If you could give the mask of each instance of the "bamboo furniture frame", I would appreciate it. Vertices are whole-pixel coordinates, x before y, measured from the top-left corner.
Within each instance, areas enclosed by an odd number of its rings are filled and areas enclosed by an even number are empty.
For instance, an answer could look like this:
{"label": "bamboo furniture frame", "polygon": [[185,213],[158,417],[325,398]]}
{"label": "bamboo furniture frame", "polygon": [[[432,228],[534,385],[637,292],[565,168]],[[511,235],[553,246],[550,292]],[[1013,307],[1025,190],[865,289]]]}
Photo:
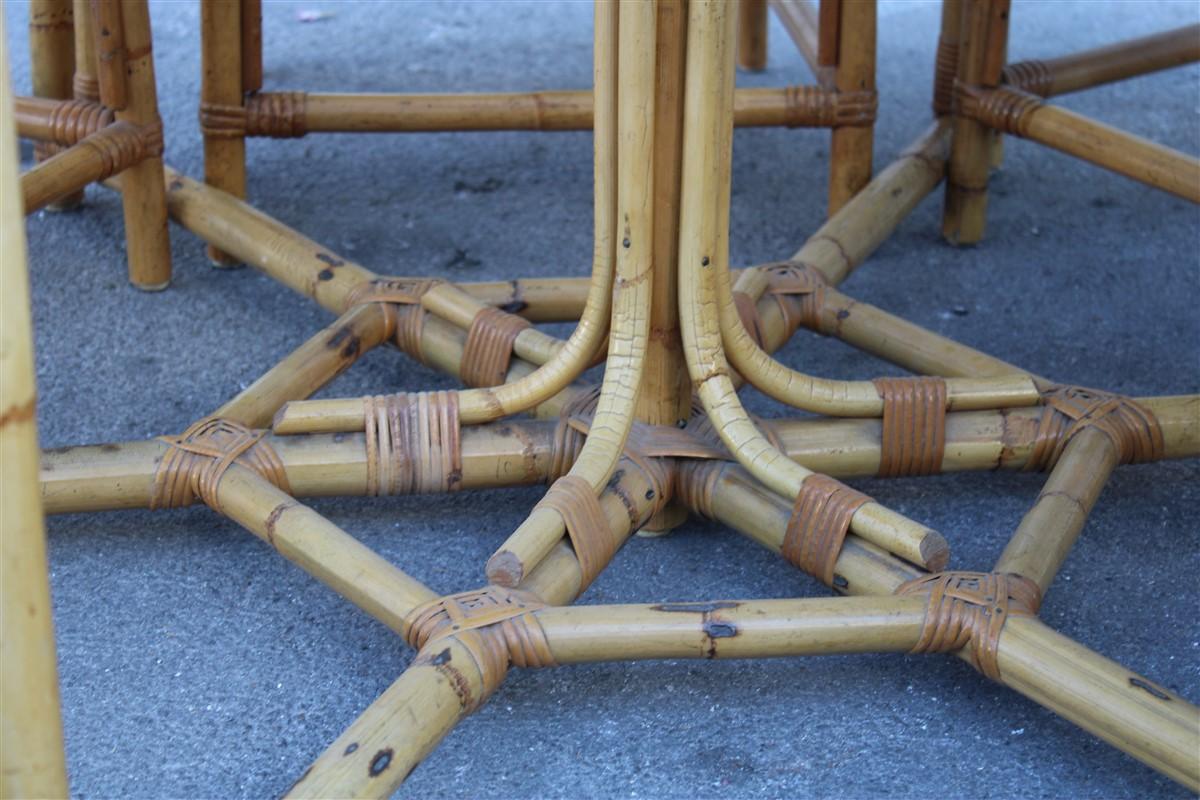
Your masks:
{"label": "bamboo furniture frame", "polygon": [[954,118],[949,177],[946,184],[943,235],[956,244],[976,244],[984,236],[989,172],[997,158],[1004,133],[1031,140],[1189,200],[1200,203],[1200,159],[1157,144],[1048,103],[1042,100],[1200,60],[1200,25],[1193,25],[1055,59],[1022,61],[1006,65],[1010,0],[944,0],[934,90],[934,112]]}
{"label": "bamboo furniture frame", "polygon": [[[245,139],[249,137],[293,138],[321,132],[357,133],[524,130],[553,131],[592,129],[592,91],[580,90],[479,94],[354,94],[264,90],[262,0],[201,0],[202,89],[199,119],[204,139],[205,183],[246,199]],[[832,129],[828,208],[831,216],[868,182],[871,177],[875,112],[875,0],[824,0],[818,13],[815,0],[786,0],[775,7],[817,79],[817,85],[797,85],[774,89],[738,89],[734,105],[735,125],[747,127],[778,126]],[[743,67],[760,72],[766,66],[766,0],[737,0],[743,20]],[[237,263],[210,246],[208,255],[218,267]]]}
{"label": "bamboo furniture frame", "polygon": [[15,99],[19,135],[37,140],[40,163],[20,177],[26,215],[45,207],[69,208],[80,204],[86,185],[114,177],[121,181],[126,235],[129,279],[139,290],[160,291],[170,284],[171,266],[162,162],[163,136],[156,95],[149,14],[144,0],[32,0],[30,15],[30,38],[34,96]]}
{"label": "bamboo furniture frame", "polygon": [[[1056,384],[846,296],[837,289],[950,170],[953,121],[935,123],[784,262],[731,271],[728,244],[736,25],[734,9],[719,0],[661,0],[596,6],[595,255],[591,278],[475,285],[381,276],[332,252],[221,190],[165,170],[167,207],[179,225],[340,316],[239,394],[179,436],[42,452],[41,499],[46,513],[204,504],[235,521],[402,637],[418,651],[413,663],[292,785],[288,797],[389,796],[464,716],[480,708],[513,666],[532,668],[605,660],[790,656],[862,652],[948,652],[1193,790],[1200,788],[1200,710],[1183,698],[1052,630],[1036,613],[1107,478],[1121,463],[1200,456],[1200,395],[1135,398]],[[441,598],[297,498],[444,491],[549,483],[549,492],[486,565],[484,586]],[[719,519],[848,597],[569,606],[634,531],[668,532],[690,513]],[[947,539],[836,480],[997,468],[1048,471],[1046,486],[989,572],[950,571]],[[306,399],[370,350],[388,343],[471,384],[468,389],[315,401]],[[838,338],[924,376],[861,382],[817,378],[787,368],[770,357],[801,326]],[[28,317],[14,312],[3,320],[3,415],[3,463],[28,464],[33,439]],[[4,483],[5,565],[12,545],[31,557],[26,584],[5,582],[5,619],[30,598],[46,608],[41,531],[7,515],[38,520],[28,479]],[[12,750],[5,726],[3,793],[30,793],[34,774],[52,796],[64,786],[55,700],[42,699],[45,725],[29,725],[29,750]],[[26,639],[43,644],[14,657],[4,630],[4,697],[19,691],[10,662],[49,699],[55,682],[44,666],[49,618],[41,613]],[[747,415],[736,392],[743,382],[822,418],[762,420]],[[16,226],[9,90],[2,84],[3,225]],[[28,298],[18,261],[5,259],[5,302],[20,311]],[[528,323],[577,318],[571,338],[559,341]],[[575,382],[600,357],[607,367],[599,388]]]}

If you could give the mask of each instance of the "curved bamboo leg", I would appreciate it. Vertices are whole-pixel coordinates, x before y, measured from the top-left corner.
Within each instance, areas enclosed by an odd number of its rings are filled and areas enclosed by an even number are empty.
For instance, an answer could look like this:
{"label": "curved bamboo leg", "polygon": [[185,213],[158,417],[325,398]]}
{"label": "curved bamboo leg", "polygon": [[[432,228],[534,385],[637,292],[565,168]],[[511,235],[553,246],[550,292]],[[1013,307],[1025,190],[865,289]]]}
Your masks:
{"label": "curved bamboo leg", "polygon": [[9,81],[6,36],[0,19],[0,235],[7,250],[0,262],[0,459],[5,474],[0,483],[0,608],[4,623],[0,638],[0,702],[4,716],[0,746],[0,795],[7,797],[67,797],[67,787],[53,624],[42,510],[37,489],[38,449],[36,423],[36,398],[29,288],[25,252],[24,220],[17,183],[18,156]]}

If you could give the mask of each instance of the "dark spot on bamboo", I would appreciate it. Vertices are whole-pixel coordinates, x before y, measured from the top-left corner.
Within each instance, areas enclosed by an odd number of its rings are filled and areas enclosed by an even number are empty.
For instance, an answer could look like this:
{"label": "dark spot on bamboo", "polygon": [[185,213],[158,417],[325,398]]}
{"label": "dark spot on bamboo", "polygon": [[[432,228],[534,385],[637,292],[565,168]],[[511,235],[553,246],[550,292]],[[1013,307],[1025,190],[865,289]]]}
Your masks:
{"label": "dark spot on bamboo", "polygon": [[706,267],[710,265],[710,260],[708,256],[704,256],[701,260],[701,266]]}
{"label": "dark spot on bamboo", "polygon": [[0,415],[0,428],[4,427],[12,423],[33,420],[36,407],[36,399],[31,397],[28,402],[23,405],[17,406],[18,405],[11,406]]}
{"label": "dark spot on bamboo", "polygon": [[616,491],[620,482],[624,476],[624,470],[620,469],[617,469],[607,483],[605,488]]}
{"label": "dark spot on bamboo", "polygon": [[835,590],[843,593],[849,590],[849,584],[847,579],[841,575],[835,574],[832,585]]}
{"label": "dark spot on bamboo", "polygon": [[850,316],[850,311],[846,309],[842,309],[837,312],[836,317],[839,321],[846,319]]}
{"label": "dark spot on bamboo", "polygon": [[327,349],[334,350],[339,349],[349,339],[353,338],[354,334],[348,326],[342,326],[328,340],[325,345]]}
{"label": "dark spot on bamboo", "polygon": [[265,528],[267,539],[274,548],[275,544],[274,539],[275,528],[278,521],[284,512],[296,504],[292,502],[284,502],[276,506],[269,514],[265,522]]}
{"label": "dark spot on bamboo", "polygon": [[344,261],[322,252],[318,252],[314,255],[318,260],[334,268],[344,265]]}
{"label": "dark spot on bamboo", "polygon": [[329,269],[322,269],[318,274],[318,280],[323,281],[329,281],[334,277],[334,273]]}
{"label": "dark spot on bamboo", "polygon": [[899,197],[903,192],[903,187],[897,187],[891,191],[891,197]]}
{"label": "dark spot on bamboo", "polygon": [[434,666],[440,666],[448,663],[453,659],[449,648],[445,648],[445,649],[432,658],[429,663]]}
{"label": "dark spot on bamboo", "polygon": [[108,443],[100,446],[100,452],[110,453],[119,452],[121,448],[117,444]]}
{"label": "dark spot on bamboo", "polygon": [[652,500],[655,496],[655,491],[651,488],[646,491],[645,496],[645,500]]}
{"label": "dark spot on bamboo", "polygon": [[168,187],[169,190],[174,191],[182,189],[184,185],[181,180],[177,179],[172,179]]}
{"label": "dark spot on bamboo", "polygon": [[688,419],[680,418],[676,423],[676,427],[680,429],[685,429],[688,425]]}
{"label": "dark spot on bamboo", "polygon": [[1142,689],[1156,698],[1162,700],[1170,702],[1171,698],[1168,694],[1152,684],[1138,677],[1129,677],[1129,684],[1134,687]]}
{"label": "dark spot on bamboo", "polygon": [[355,752],[359,749],[359,743],[355,742],[347,746],[344,751],[343,755],[347,756]]}
{"label": "dark spot on bamboo", "polygon": [[623,247],[627,249],[631,247],[631,241],[629,237],[625,237],[622,241]]}
{"label": "dark spot on bamboo", "polygon": [[499,306],[501,310],[511,314],[518,314],[526,309],[529,305],[525,301],[519,300],[514,300]]}
{"label": "dark spot on bamboo", "polygon": [[370,764],[369,771],[370,777],[376,777],[386,770],[390,765],[393,755],[393,750],[390,748],[386,748],[376,753]]}
{"label": "dark spot on bamboo", "polygon": [[738,629],[734,624],[722,621],[706,620],[704,624],[704,632],[710,639],[731,638],[738,635]]}
{"label": "dark spot on bamboo", "polygon": [[651,606],[652,610],[671,613],[707,613],[718,610],[736,608],[741,604],[734,601],[709,601],[707,602],[694,602],[668,603]]}

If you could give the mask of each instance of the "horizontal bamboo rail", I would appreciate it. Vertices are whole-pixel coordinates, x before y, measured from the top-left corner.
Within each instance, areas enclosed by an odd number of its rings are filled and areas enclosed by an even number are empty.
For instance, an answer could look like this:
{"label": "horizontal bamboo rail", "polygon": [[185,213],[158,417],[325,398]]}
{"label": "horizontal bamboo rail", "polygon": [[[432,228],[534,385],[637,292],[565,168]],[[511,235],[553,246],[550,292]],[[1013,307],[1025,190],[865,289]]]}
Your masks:
{"label": "horizontal bamboo rail", "polygon": [[1200,61],[1200,25],[1191,25],[1055,58],[1024,61],[1007,65],[1001,73],[1006,84],[1043,97],[1052,97]]}
{"label": "horizontal bamboo rail", "polygon": [[[1011,616],[998,643],[999,668],[1004,684],[1195,791],[1200,785],[1200,763],[1194,755],[1200,751],[1200,710],[1185,699],[1048,628],[1036,618]],[[790,503],[761,489],[739,467],[729,465],[712,485],[711,510],[716,518],[777,552],[792,511]],[[835,589],[846,594],[892,594],[899,585],[919,574],[912,568],[850,535],[837,561]]]}
{"label": "horizontal bamboo rail", "polygon": [[[244,112],[231,114],[221,106],[222,114],[201,115],[207,132],[249,136],[289,138],[315,133],[384,133],[523,130],[528,131],[580,131],[593,129],[593,93],[589,89],[516,93],[434,94],[361,94],[289,92],[264,92],[249,96]],[[735,98],[734,119],[737,127],[831,127],[836,124],[865,124],[865,117],[873,118],[873,107],[867,110],[857,98],[840,97],[834,92],[809,85],[774,88],[740,88]]]}
{"label": "horizontal bamboo rail", "polygon": [[31,214],[58,199],[76,192],[90,184],[117,174],[139,163],[155,147],[161,148],[161,141],[151,144],[142,128],[127,122],[115,122],[82,139],[75,145],[54,155],[35,166],[21,176],[25,213]]}
{"label": "horizontal bamboo rail", "polygon": [[17,96],[14,101],[18,135],[23,138],[69,146],[112,123],[115,118],[114,112],[97,102],[74,100],[56,100],[39,97],[25,97]]}
{"label": "horizontal bamboo rail", "polygon": [[1188,200],[1200,203],[1200,159],[1179,152],[1064,109],[1043,103],[1032,94],[1006,88],[960,90],[960,107],[963,115],[996,130],[1029,139]]}

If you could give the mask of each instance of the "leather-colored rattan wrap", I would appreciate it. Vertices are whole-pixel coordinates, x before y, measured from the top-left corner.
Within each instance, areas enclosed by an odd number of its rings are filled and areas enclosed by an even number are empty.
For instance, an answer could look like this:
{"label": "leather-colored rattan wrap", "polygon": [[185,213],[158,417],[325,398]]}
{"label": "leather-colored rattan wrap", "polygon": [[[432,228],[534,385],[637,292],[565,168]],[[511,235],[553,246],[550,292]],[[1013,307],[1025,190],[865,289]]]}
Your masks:
{"label": "leather-colored rattan wrap", "polygon": [[204,136],[212,138],[242,138],[248,136],[255,136],[279,138],[296,138],[306,135],[306,92],[269,92],[247,95],[244,106],[224,105],[207,103],[201,104],[199,112],[200,127]]}
{"label": "leather-colored rattan wrap", "polygon": [[523,667],[535,668],[556,666],[544,632],[534,613],[545,606],[535,595],[519,590],[490,585],[482,589],[450,595],[417,607],[406,616],[404,628],[406,641],[419,651],[418,662],[439,667],[447,662],[438,652],[438,642],[452,636],[465,646],[475,660],[484,688],[478,697],[472,696],[460,680],[453,681],[465,711],[473,711],[502,683],[510,663]]}
{"label": "leather-colored rattan wrap", "polygon": [[878,103],[877,94],[873,91],[851,92],[839,92],[833,89],[807,85],[792,85],[785,90],[786,123],[787,127],[817,127],[872,126],[875,120]]}
{"label": "leather-colored rattan wrap", "polygon": [[[586,439],[587,429],[598,402],[601,386],[598,384],[581,392],[561,409],[554,433],[552,445],[551,461],[547,476],[548,481],[552,482],[568,472],[580,453]],[[584,425],[572,424],[574,421],[582,421]]]}
{"label": "leather-colored rattan wrap", "polygon": [[953,95],[959,55],[959,48],[957,42],[948,41],[943,38],[939,38],[936,55],[934,89],[932,107],[935,114],[941,116],[953,113]]}
{"label": "leather-colored rattan wrap", "polygon": [[513,351],[513,345],[518,335],[531,324],[525,319],[493,307],[487,307],[480,310],[473,319],[464,347],[460,369],[460,378],[466,385],[474,387],[488,387],[501,385],[505,382]]}
{"label": "leather-colored rattan wrap", "polygon": [[597,494],[588,481],[575,475],[565,475],[554,482],[536,507],[553,509],[562,517],[581,569],[580,592],[584,590],[608,563],[618,549],[619,541],[613,534],[608,521],[599,503]]}
{"label": "leather-colored rattan wrap", "polygon": [[421,306],[421,296],[442,281],[435,279],[378,278],[358,285],[347,295],[346,308],[365,303],[380,303],[386,314],[386,338],[392,339],[398,349],[424,364],[423,352],[421,346],[423,322],[425,313]]}
{"label": "leather-colored rattan wrap", "polygon": [[940,472],[945,446],[945,427],[947,400],[947,390],[945,380],[935,377],[880,378],[873,381],[883,401],[880,467],[877,474],[881,477],[932,475]]}
{"label": "leather-colored rattan wrap", "polygon": [[1024,470],[1048,470],[1053,468],[1069,441],[1082,430],[1093,427],[1103,431],[1113,442],[1122,464],[1146,462],[1162,459],[1164,452],[1164,441],[1162,431],[1153,412],[1130,398],[1102,391],[1073,386],[1058,386],[1044,393],[1042,400],[1044,408],[1030,457],[1024,466]]}
{"label": "leather-colored rattan wrap", "polygon": [[115,118],[115,112],[97,102],[76,99],[60,101],[51,111],[49,119],[50,134],[53,142],[60,145],[73,145],[87,136],[97,132],[112,123]]}
{"label": "leather-colored rattan wrap", "polygon": [[998,658],[998,642],[1009,616],[1036,616],[1040,605],[1040,591],[1036,583],[1017,574],[965,572],[943,572],[908,581],[895,590],[898,595],[928,594],[928,603],[920,638],[912,653],[955,652],[970,644],[972,663],[981,673],[994,680],[1001,680]]}
{"label": "leather-colored rattan wrap", "polygon": [[1042,105],[1041,98],[1019,89],[1001,87],[990,89],[968,86],[959,83],[955,85],[959,114],[974,119],[993,129],[1009,134],[1023,137],[1027,135],[1027,125],[1030,118]]}
{"label": "leather-colored rattan wrap", "polygon": [[814,473],[805,478],[795,501],[780,552],[786,560],[829,586],[834,584],[834,568],[854,515],[864,504],[871,502],[871,498],[832,478]]}
{"label": "leather-colored rattan wrap", "polygon": [[818,332],[821,328],[821,312],[824,306],[826,281],[823,273],[800,261],[785,261],[761,267],[766,271],[769,285],[768,292],[776,297],[785,320],[789,337],[801,326]]}
{"label": "leather-colored rattan wrap", "polygon": [[457,392],[437,391],[364,397],[364,425],[367,473],[367,494],[376,496],[457,491],[462,485],[461,434]]}
{"label": "leather-colored rattan wrap", "polygon": [[96,77],[79,72],[75,72],[72,83],[74,97],[79,100],[94,102],[99,102],[99,83]]}
{"label": "leather-colored rattan wrap", "polygon": [[177,437],[158,437],[170,446],[156,468],[149,505],[151,509],[183,507],[192,504],[197,497],[217,512],[222,512],[217,489],[223,474],[235,463],[252,470],[284,492],[291,493],[283,463],[264,438],[266,431],[254,431],[234,421],[211,417],[198,420]]}
{"label": "leather-colored rattan wrap", "polygon": [[1053,80],[1053,73],[1045,62],[1038,60],[1028,60],[1007,65],[1002,72],[1002,79],[1004,83],[1021,90],[1043,97],[1048,96]]}

